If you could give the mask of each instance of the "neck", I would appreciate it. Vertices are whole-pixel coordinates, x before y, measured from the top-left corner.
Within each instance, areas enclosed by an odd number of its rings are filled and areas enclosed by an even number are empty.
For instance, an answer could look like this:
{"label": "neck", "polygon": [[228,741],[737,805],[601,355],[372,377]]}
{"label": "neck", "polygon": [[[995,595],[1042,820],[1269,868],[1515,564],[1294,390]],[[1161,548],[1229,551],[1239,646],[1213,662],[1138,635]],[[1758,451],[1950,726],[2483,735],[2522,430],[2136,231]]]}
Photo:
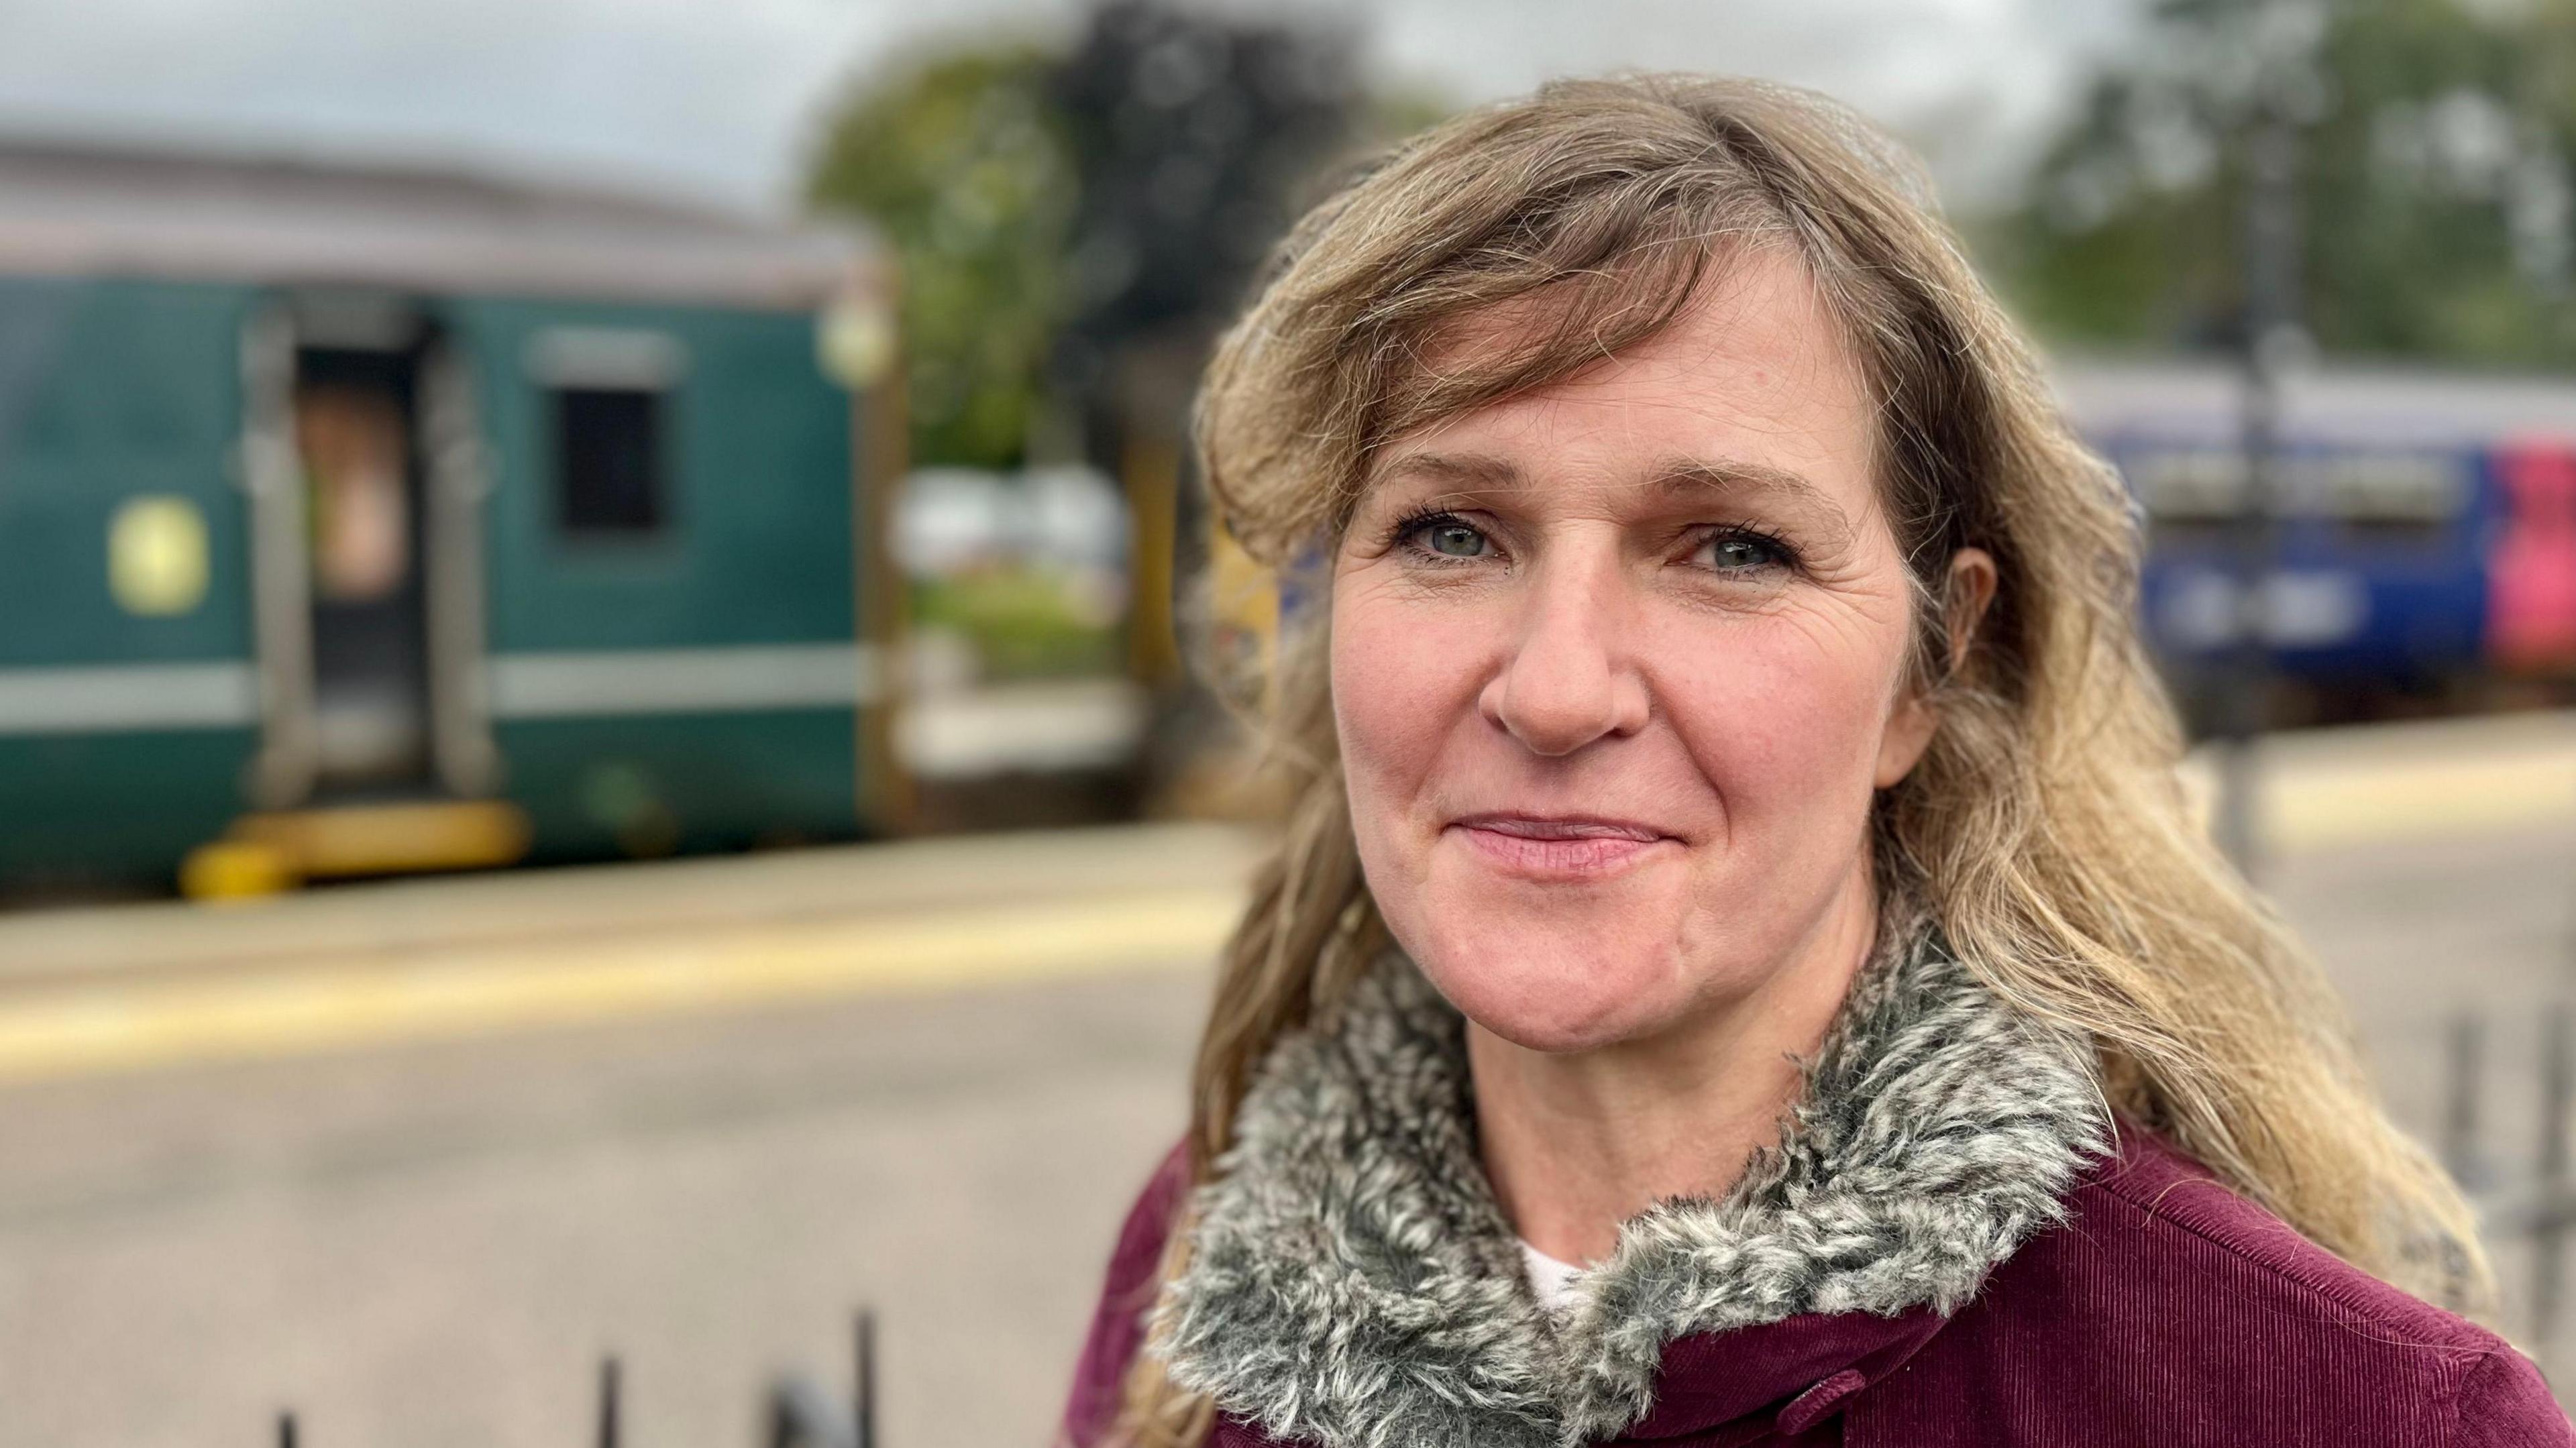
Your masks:
{"label": "neck", "polygon": [[1876,940],[1877,912],[1869,873],[1855,870],[1812,928],[1750,988],[1716,1000],[1687,1020],[1654,1036],[1576,1052],[1548,1053],[1516,1045],[1469,1021],[1465,1037],[1484,1166],[1497,1200],[1521,1237],[1545,1254],[1578,1264],[1607,1259],[1623,1222],[1668,1199],[1725,1197],[1756,1150],[1773,1143],[1801,1082],[1800,1061],[1816,1051]]}

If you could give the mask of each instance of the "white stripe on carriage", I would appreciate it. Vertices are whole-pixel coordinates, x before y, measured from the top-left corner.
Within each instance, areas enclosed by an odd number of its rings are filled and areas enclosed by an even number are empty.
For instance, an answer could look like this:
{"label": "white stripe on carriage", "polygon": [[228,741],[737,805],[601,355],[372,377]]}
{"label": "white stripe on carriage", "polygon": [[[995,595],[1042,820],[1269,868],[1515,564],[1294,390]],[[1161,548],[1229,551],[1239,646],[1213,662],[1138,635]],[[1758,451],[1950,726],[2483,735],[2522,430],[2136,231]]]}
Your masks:
{"label": "white stripe on carriage", "polygon": [[504,719],[700,712],[737,712],[795,708],[857,707],[875,702],[881,693],[875,652],[869,645],[843,644],[763,645],[671,650],[633,650],[496,654],[490,659],[488,675],[491,714]]}
{"label": "white stripe on carriage", "polygon": [[0,669],[0,736],[60,734],[104,731],[250,727],[259,722],[255,666],[245,659],[213,662],[163,663]]}
{"label": "white stripe on carriage", "polygon": [[[499,718],[534,718],[865,706],[880,697],[874,650],[862,644],[816,644],[657,650],[519,653],[494,656],[488,663],[492,712]],[[0,669],[0,736],[253,727],[259,722],[257,673],[249,660]]]}

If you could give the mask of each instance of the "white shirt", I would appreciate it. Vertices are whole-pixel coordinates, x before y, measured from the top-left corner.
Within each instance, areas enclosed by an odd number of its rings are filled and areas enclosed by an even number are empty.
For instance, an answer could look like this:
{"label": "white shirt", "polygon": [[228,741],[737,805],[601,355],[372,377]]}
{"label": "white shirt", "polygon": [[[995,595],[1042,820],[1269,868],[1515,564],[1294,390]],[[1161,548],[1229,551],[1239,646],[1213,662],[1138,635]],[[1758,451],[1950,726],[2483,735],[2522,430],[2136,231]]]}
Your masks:
{"label": "white shirt", "polygon": [[1542,1307],[1553,1312],[1566,1305],[1573,1298],[1572,1281],[1586,1269],[1549,1256],[1523,1240],[1519,1242],[1535,1296]]}

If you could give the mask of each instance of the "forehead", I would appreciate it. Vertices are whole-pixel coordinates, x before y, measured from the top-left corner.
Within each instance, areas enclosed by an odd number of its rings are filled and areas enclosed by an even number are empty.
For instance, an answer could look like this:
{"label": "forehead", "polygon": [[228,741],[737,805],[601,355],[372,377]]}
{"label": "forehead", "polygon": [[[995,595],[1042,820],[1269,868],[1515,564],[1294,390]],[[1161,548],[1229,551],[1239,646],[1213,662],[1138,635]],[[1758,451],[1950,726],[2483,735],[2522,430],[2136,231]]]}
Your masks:
{"label": "forehead", "polygon": [[[1506,463],[1529,484],[1655,487],[1694,465],[1714,474],[1765,474],[1803,480],[1856,516],[1874,502],[1875,412],[1841,330],[1802,263],[1777,247],[1743,252],[1707,280],[1670,325],[1544,386],[1415,429],[1386,443],[1371,462],[1370,485],[1435,472],[1422,462],[1482,456]],[[1455,326],[1424,361],[1434,371],[1457,371],[1527,346],[1528,329],[1545,324],[1528,310],[1496,309]]]}

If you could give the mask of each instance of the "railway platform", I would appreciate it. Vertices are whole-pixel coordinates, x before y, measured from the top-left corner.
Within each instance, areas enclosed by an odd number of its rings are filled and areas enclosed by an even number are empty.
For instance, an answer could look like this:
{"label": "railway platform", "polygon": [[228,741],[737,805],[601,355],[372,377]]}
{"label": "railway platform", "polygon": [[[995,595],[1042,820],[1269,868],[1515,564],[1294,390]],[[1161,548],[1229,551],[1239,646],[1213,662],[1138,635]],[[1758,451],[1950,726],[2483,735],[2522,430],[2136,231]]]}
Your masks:
{"label": "railway platform", "polygon": [[[1233,826],[1153,825],[340,886],[221,906],[169,903],[0,916],[0,1442],[112,1442],[131,1448],[268,1443],[278,1410],[295,1408],[309,1446],[529,1448],[585,1440],[600,1356],[621,1357],[632,1442],[752,1444],[760,1392],[780,1369],[835,1370],[855,1307],[877,1308],[887,1442],[1043,1442],[1111,1240],[1134,1187],[1180,1129],[1208,970],[1263,841]],[[2544,1020],[2576,997],[2576,718],[2531,716],[2281,737],[2265,742],[2266,885],[2329,967],[2400,1121],[2440,1140],[2451,1023],[2481,1019],[2489,1089],[2479,1127],[2497,1168],[2539,1134]],[[2509,1282],[2531,1281],[2530,1255],[2510,1242],[2497,1252]]]}

